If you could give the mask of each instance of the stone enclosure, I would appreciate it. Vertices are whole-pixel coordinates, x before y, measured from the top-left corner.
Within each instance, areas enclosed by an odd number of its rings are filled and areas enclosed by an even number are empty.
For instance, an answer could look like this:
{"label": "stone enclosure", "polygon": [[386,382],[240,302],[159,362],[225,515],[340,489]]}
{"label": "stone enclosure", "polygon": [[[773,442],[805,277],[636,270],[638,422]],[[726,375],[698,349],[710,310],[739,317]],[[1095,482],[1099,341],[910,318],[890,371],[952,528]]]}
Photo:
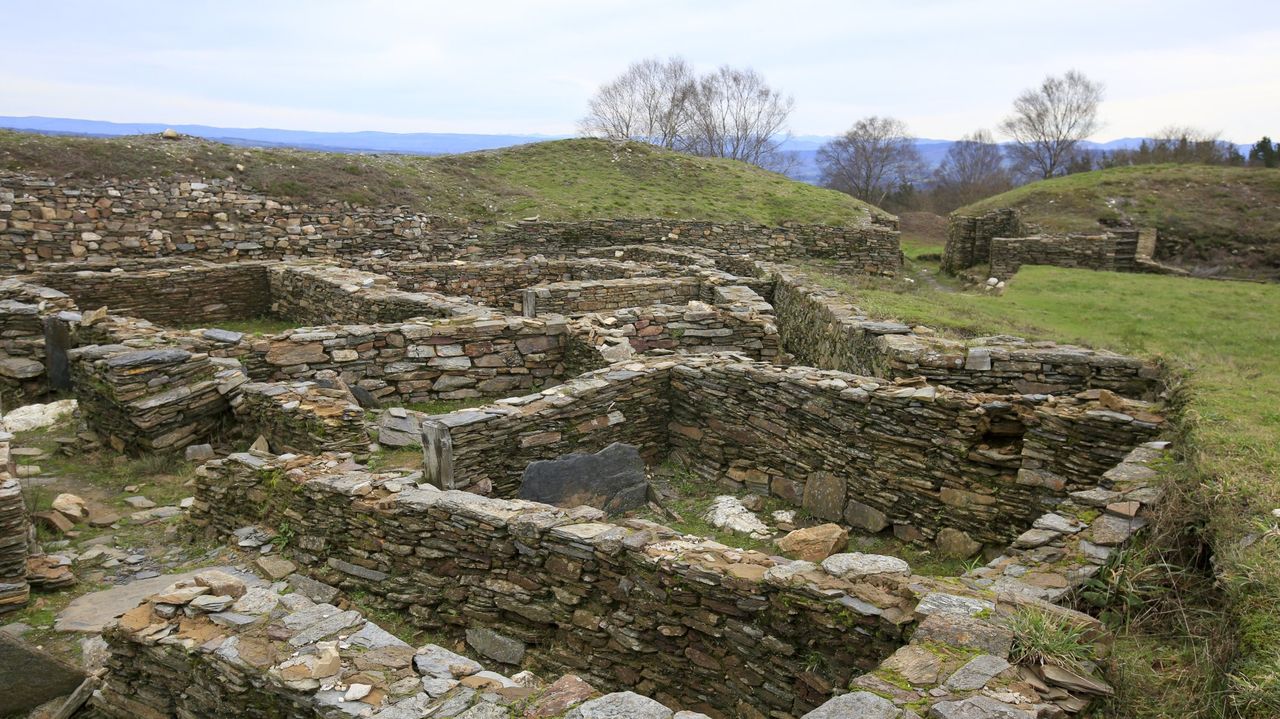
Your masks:
{"label": "stone enclosure", "polygon": [[[370,599],[422,629],[458,637],[495,669],[576,675],[599,691],[638,692],[599,698],[652,712],[576,716],[790,717],[1045,716],[1083,709],[1094,693],[1051,671],[1012,664],[1012,617],[1038,611],[1101,635],[1100,624],[1071,607],[1071,597],[1142,524],[1155,493],[1150,465],[1163,454],[1162,369],[1143,360],[1098,350],[1004,337],[957,339],[867,317],[850,301],[816,285],[799,265],[817,258],[845,271],[892,275],[901,267],[895,221],[880,217],[854,227],[767,227],[658,220],[610,220],[461,227],[398,209],[286,206],[228,182],[102,183],[70,190],[42,179],[0,174],[0,260],[17,272],[0,282],[0,405],[6,408],[67,392],[78,398],[83,422],[114,452],[146,455],[213,441],[222,452],[199,468],[189,525],[224,540],[250,525],[289,533],[289,553],[311,577]],[[287,594],[216,611],[190,587],[186,601],[151,599],[109,633],[110,672],[95,705],[105,716],[241,715],[241,707],[278,706],[282,716],[508,716],[509,701],[482,699],[517,684],[463,657],[444,657],[462,670],[439,671],[440,648],[404,646],[358,613]],[[636,516],[518,499],[529,464],[620,444],[634,446],[647,466],[677,465],[700,485],[789,507],[812,523],[990,560],[957,577],[922,576],[900,558],[836,550],[819,562],[729,546]],[[1003,272],[1056,253],[1079,266],[1120,270],[1132,252],[1122,234],[1065,245],[1022,236],[1015,215],[954,220],[946,261],[956,270],[984,263]],[[17,542],[0,536],[0,607],[26,601]],[[376,469],[381,451],[421,446],[421,470]],[[18,532],[11,484],[0,463],[0,531]],[[331,675],[370,689],[353,700],[314,679]],[[235,329],[252,320],[292,326],[258,333]],[[182,689],[186,675],[202,677],[200,691]]]}

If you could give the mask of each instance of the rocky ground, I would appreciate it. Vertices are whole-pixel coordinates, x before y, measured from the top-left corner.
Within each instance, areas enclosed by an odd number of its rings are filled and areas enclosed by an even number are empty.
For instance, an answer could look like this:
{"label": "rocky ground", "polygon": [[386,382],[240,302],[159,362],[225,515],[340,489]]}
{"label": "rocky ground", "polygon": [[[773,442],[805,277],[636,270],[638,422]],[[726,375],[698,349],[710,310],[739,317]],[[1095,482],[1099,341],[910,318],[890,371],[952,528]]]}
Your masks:
{"label": "rocky ground", "polygon": [[[96,438],[78,423],[74,402],[63,402],[38,412],[30,407],[6,416],[6,430],[13,432],[12,454],[44,555],[28,565],[33,591],[27,607],[0,616],[0,633],[15,637],[87,673],[100,668],[106,657],[102,628],[147,597],[205,568],[216,567],[252,584],[284,580],[293,574],[293,564],[277,555],[275,544],[246,537],[239,548],[204,542],[181,530],[189,503],[191,477],[198,463],[214,455],[212,446],[193,448],[189,457],[127,459],[100,448]],[[380,624],[407,640],[421,642],[425,637],[395,617],[379,617]],[[420,452],[375,454],[374,459],[387,467],[421,463]]]}

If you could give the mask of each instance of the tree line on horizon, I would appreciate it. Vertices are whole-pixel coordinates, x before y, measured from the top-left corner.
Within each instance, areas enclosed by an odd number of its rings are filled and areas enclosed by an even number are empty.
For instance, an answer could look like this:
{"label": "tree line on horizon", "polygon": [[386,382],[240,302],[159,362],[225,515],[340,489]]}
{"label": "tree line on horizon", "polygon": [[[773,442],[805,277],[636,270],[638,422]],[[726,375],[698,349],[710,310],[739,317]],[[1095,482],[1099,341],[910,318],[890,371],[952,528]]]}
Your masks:
{"label": "tree line on horizon", "polygon": [[[928,171],[905,123],[893,117],[871,116],[859,119],[846,131],[817,150],[820,184],[892,211],[915,210],[949,211],[1031,181],[1111,167],[1164,163],[1186,163],[1274,168],[1280,165],[1280,146],[1265,136],[1250,148],[1247,157],[1217,133],[1181,126],[1167,126],[1134,148],[1099,152],[1080,146],[1102,126],[1097,112],[1104,96],[1105,86],[1072,69],[1060,76],[1047,76],[1038,86],[1023,91],[1014,99],[1011,113],[997,124],[998,133],[1009,140],[1001,144],[990,130],[978,129],[952,144],[939,166]],[[782,150],[795,100],[769,85],[754,69],[725,66],[699,76],[682,57],[640,60],[596,92],[579,127],[586,136],[641,141],[700,156],[738,159],[779,173],[795,166],[795,156]]]}

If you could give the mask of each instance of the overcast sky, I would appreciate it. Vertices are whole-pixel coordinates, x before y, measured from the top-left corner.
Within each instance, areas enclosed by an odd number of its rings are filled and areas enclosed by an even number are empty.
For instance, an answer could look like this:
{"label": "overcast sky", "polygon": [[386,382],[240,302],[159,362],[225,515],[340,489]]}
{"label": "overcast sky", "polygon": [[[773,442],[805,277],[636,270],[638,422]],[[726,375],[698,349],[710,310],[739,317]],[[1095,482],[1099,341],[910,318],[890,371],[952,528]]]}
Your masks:
{"label": "overcast sky", "polygon": [[116,121],[344,131],[572,134],[593,90],[643,56],[680,54],[705,71],[722,64],[753,67],[796,100],[790,130],[796,135],[839,133],[868,113],[901,117],[916,136],[951,139],[978,127],[995,127],[1017,93],[1049,74],[1075,68],[1107,85],[1099,140],[1146,134],[1173,123],[1217,130],[1239,143],[1280,133],[1280,9],[1274,1],[992,0],[843,2],[691,0],[430,1],[384,0],[109,2],[0,0],[6,62],[0,78],[0,115],[37,115]]}

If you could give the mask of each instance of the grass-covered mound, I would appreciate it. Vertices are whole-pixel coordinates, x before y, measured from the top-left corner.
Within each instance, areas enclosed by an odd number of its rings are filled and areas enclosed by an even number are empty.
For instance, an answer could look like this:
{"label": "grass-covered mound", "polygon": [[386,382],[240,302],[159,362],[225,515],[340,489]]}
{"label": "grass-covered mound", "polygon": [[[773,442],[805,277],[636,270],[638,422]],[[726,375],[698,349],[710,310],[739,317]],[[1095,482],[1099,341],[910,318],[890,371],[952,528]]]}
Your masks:
{"label": "grass-covered mound", "polygon": [[1232,271],[1280,278],[1280,171],[1272,169],[1189,165],[1144,165],[1082,173],[1035,182],[956,210],[960,214],[976,214],[1008,206],[1019,210],[1023,220],[1050,232],[1097,231],[1099,220],[1129,220],[1139,226],[1157,228],[1159,235],[1155,258],[1187,266],[1220,267]]}
{"label": "grass-covered mound", "polygon": [[1165,500],[1152,527],[1079,598],[1085,608],[1092,605],[1119,635],[1107,672],[1119,695],[1100,716],[1191,719],[1231,717],[1268,718],[1280,716],[1280,516],[1280,437],[1280,285],[1127,274],[1028,265],[1017,274],[1003,295],[954,291],[943,285],[821,274],[815,277],[846,294],[871,317],[921,323],[958,337],[1003,333],[1082,344],[1164,358],[1177,376],[1188,369],[1175,442],[1180,461],[1164,470]]}
{"label": "grass-covered mound", "polygon": [[404,204],[417,211],[480,222],[517,219],[536,215],[545,220],[649,217],[771,224],[794,222],[840,225],[857,223],[875,209],[845,194],[808,185],[742,162],[691,156],[640,143],[618,143],[588,139],[560,140],[458,155],[424,156],[388,154],[329,153],[276,148],[250,148],[197,139],[165,140],[155,135],[108,138],[87,138],[0,131],[0,169],[58,178],[91,179],[103,177],[125,179],[183,177],[192,179],[233,177],[270,196],[313,203],[336,200],[371,206]]}

